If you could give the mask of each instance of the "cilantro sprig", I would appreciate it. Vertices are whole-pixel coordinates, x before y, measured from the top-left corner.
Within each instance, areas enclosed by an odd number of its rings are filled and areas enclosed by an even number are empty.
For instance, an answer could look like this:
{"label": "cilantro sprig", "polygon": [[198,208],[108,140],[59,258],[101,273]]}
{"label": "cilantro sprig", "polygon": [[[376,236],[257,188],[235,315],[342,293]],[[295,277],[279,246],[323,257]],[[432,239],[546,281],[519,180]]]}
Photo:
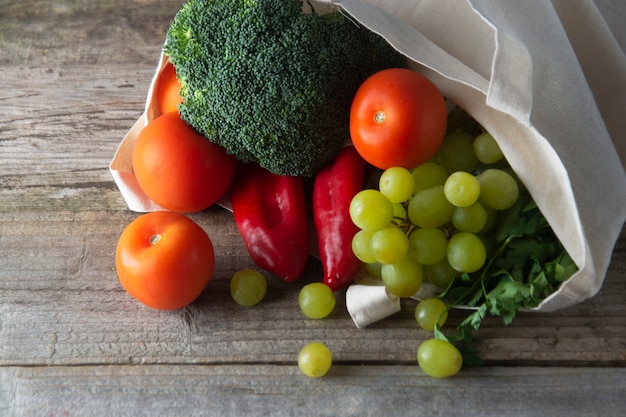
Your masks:
{"label": "cilantro sprig", "polygon": [[489,316],[501,317],[505,325],[510,324],[520,310],[535,307],[556,290],[560,284],[576,272],[577,267],[553,231],[538,207],[529,194],[524,193],[513,207],[501,213],[496,226],[495,243],[497,249],[482,269],[474,274],[464,274],[457,278],[438,296],[451,300],[448,304],[449,308],[462,305],[476,308],[457,327],[455,333],[446,336],[437,325],[435,329],[435,337],[453,342],[463,355],[464,363],[470,365],[482,363],[471,344],[474,332],[479,329],[484,319]]}

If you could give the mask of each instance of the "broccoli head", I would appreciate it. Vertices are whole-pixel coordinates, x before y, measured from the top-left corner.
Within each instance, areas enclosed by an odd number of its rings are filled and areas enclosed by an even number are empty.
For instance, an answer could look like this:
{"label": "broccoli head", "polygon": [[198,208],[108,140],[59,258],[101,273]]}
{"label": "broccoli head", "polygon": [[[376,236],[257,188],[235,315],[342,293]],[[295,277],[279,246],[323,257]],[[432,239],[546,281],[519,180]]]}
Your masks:
{"label": "broccoli head", "polygon": [[311,176],[332,160],[349,137],[349,114],[351,101],[361,83],[370,75],[385,68],[406,66],[406,59],[373,32],[358,26],[339,12],[324,15],[304,12],[301,0],[188,0],[178,12],[167,31],[165,51],[177,72],[184,101],[179,107],[181,118],[208,139],[222,146],[241,161],[255,161],[268,170],[280,175]]}

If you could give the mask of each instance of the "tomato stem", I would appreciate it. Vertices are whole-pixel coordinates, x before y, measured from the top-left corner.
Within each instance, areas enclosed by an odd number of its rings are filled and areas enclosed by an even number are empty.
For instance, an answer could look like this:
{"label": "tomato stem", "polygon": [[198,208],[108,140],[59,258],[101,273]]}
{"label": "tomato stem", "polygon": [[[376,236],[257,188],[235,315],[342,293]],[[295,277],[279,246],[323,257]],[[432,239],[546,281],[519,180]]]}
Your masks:
{"label": "tomato stem", "polygon": [[374,116],[374,121],[379,124],[384,122],[386,118],[386,117],[385,113],[382,111],[378,111]]}
{"label": "tomato stem", "polygon": [[150,244],[153,245],[157,244],[161,239],[161,235],[159,234],[155,234],[150,237]]}

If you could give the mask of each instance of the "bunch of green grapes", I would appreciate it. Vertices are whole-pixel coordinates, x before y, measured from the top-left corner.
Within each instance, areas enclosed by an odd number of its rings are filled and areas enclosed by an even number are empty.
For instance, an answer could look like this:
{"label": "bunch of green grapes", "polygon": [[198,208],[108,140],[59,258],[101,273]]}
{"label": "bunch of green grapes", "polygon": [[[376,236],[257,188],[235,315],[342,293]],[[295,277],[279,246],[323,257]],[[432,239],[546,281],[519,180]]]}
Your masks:
{"label": "bunch of green grapes", "polygon": [[398,166],[382,171],[377,189],[365,189],[354,197],[350,206],[351,219],[361,229],[355,236],[352,243],[354,254],[367,265],[380,264],[380,276],[391,293],[402,298],[410,297],[419,290],[424,279],[445,289],[455,277],[461,274],[478,272],[485,264],[488,254],[488,248],[497,212],[512,207],[519,197],[520,187],[507,164],[497,143],[489,133],[483,132],[475,136],[462,130],[447,135],[435,159],[410,170]]}
{"label": "bunch of green grapes", "polygon": [[[354,197],[350,206],[350,218],[360,229],[353,239],[352,246],[355,255],[366,264],[367,270],[380,277],[390,293],[401,298],[411,297],[419,290],[424,279],[445,290],[459,275],[478,273],[485,265],[495,238],[494,227],[498,212],[512,207],[520,196],[520,186],[496,141],[488,132],[471,133],[461,128],[447,135],[435,158],[411,170],[399,167],[390,168],[382,172],[377,187],[363,190]],[[459,355],[454,346],[449,344],[450,355],[440,358],[431,356],[442,365],[433,365],[426,346],[420,352],[422,370],[435,376],[449,375],[456,372],[436,372],[446,366],[450,369],[457,369]],[[416,309],[416,319],[423,328],[431,331],[437,323],[442,326],[448,309],[441,303],[421,303]]]}

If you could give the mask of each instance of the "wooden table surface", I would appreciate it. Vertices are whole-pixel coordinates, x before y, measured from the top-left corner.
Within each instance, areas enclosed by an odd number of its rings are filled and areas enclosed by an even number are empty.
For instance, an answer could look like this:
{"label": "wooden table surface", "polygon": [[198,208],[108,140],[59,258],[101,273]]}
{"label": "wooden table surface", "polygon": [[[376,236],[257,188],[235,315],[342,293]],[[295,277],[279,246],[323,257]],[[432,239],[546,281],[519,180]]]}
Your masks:
{"label": "wooden table surface", "polygon": [[[183,1],[179,0],[0,0],[0,416],[145,416],[245,415],[366,416],[443,415],[486,416],[623,416],[626,405],[626,233],[623,229],[600,294],[578,305],[552,313],[522,313],[509,327],[491,318],[477,334],[476,347],[486,365],[464,370],[454,378],[438,380],[425,376],[415,364],[416,346],[431,335],[418,329],[413,317],[414,302],[405,302],[400,313],[364,329],[357,329],[348,315],[341,293],[333,316],[317,321],[304,319],[297,306],[297,293],[302,283],[288,285],[270,278],[267,299],[255,308],[237,307],[227,291],[232,272],[252,265],[229,211],[216,207],[191,216],[210,234],[216,248],[216,269],[210,285],[195,303],[181,311],[159,312],[138,304],[120,287],[115,273],[114,252],[118,235],[138,214],[128,210],[107,168],[120,140],[140,115],[169,22]],[[327,377],[308,380],[295,365],[298,350],[313,339],[325,342],[333,352],[335,364]],[[305,282],[320,279],[320,266],[313,260]],[[451,313],[450,324],[458,323],[465,315],[458,310]]]}

